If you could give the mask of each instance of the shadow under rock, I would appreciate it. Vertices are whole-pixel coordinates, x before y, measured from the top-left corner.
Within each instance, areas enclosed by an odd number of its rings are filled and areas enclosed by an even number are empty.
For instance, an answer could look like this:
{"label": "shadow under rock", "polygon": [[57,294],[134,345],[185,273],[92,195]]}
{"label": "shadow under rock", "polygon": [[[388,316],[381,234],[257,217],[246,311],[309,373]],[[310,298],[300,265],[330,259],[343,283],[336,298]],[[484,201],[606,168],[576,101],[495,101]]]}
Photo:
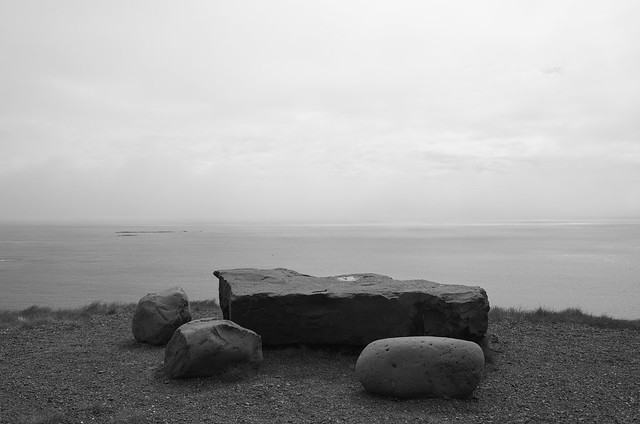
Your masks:
{"label": "shadow under rock", "polygon": [[310,354],[331,355],[349,357],[358,357],[365,346],[338,345],[332,344],[286,344],[284,345],[263,345],[262,348],[263,352],[268,353],[277,353],[294,356],[301,355]]}
{"label": "shadow under rock", "polygon": [[156,350],[160,351],[160,350],[164,351],[166,346],[167,345],[155,345],[147,343],[140,342],[133,338],[124,338],[119,340],[116,344],[119,348],[130,351],[149,350]]}

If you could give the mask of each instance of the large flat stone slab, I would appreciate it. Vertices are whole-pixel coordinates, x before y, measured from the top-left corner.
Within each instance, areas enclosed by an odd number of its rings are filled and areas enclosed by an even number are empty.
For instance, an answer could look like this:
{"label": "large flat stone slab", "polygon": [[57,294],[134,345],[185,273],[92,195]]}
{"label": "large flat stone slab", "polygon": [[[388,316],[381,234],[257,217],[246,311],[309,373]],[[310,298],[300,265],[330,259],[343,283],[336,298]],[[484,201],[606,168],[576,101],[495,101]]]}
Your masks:
{"label": "large flat stone slab", "polygon": [[219,280],[219,298],[224,317],[259,334],[264,345],[295,344],[338,344],[363,346],[377,339],[410,336],[438,336],[480,341],[487,331],[489,304],[486,292],[478,286],[447,285],[425,280],[396,280],[379,274],[354,274],[326,277],[314,277],[286,269],[235,269],[214,271]]}

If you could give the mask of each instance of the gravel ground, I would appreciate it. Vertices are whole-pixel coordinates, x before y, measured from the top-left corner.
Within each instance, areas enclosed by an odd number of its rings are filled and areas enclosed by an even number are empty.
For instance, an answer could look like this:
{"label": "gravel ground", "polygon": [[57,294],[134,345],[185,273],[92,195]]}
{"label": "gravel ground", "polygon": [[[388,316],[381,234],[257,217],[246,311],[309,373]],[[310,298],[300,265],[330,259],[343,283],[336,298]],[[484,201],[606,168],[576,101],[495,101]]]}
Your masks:
{"label": "gravel ground", "polygon": [[[263,365],[257,370],[239,369],[217,378],[181,380],[169,380],[161,373],[165,348],[136,343],[130,332],[131,313],[119,311],[110,315],[94,316],[84,321],[50,323],[34,328],[16,328],[0,330],[0,423],[252,423],[267,422],[300,423],[392,423],[415,422],[436,423],[549,422],[640,423],[640,331],[600,329],[578,324],[541,324],[507,319],[490,325],[492,352],[486,365],[484,377],[472,398],[464,400],[423,399],[399,400],[369,395],[358,383],[354,371],[357,352],[303,348],[265,349]],[[219,311],[213,309],[197,312],[193,318],[218,315]]]}

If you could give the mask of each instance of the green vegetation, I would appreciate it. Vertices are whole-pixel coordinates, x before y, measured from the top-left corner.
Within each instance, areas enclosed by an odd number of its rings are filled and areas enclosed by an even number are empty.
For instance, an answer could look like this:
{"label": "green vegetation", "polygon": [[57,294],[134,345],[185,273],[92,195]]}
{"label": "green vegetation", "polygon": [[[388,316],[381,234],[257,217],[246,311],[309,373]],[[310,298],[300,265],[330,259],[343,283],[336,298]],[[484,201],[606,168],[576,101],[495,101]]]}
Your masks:
{"label": "green vegetation", "polygon": [[[212,300],[201,300],[197,301],[189,301],[192,312],[196,313],[208,311],[218,308],[218,304]],[[135,308],[135,305],[132,306]]]}
{"label": "green vegetation", "polygon": [[640,319],[636,320],[627,320],[617,319],[604,315],[594,315],[586,313],[578,308],[569,308],[562,310],[554,310],[540,307],[533,310],[526,310],[519,308],[509,308],[493,307],[490,312],[489,317],[490,323],[495,322],[502,322],[506,320],[535,322],[538,323],[574,323],[601,328],[624,329],[640,330]]}
{"label": "green vegetation", "polygon": [[129,310],[133,311],[135,305],[131,304],[94,302],[81,308],[69,309],[53,309],[48,307],[36,306],[32,306],[20,311],[0,311],[0,328],[16,327],[27,328],[31,328],[41,326],[49,323],[60,322],[68,324],[76,323],[79,321],[88,319],[96,315],[111,315],[117,312]]}
{"label": "green vegetation", "polygon": [[[93,302],[83,307],[72,309],[53,309],[48,307],[32,306],[20,311],[0,311],[0,329],[13,327],[32,328],[51,323],[60,322],[72,325],[97,315],[111,315],[117,313],[133,313],[136,303],[98,302]],[[559,311],[540,307],[533,310],[527,310],[519,308],[512,308],[492,307],[489,316],[490,322],[502,322],[506,320],[545,323],[573,323],[602,328],[608,328],[640,330],[640,320],[627,320],[617,319],[604,315],[594,315],[586,313],[578,308],[570,308]],[[213,300],[191,301],[191,308],[194,313],[210,310],[216,305]]]}
{"label": "green vegetation", "polygon": [[[36,306],[31,306],[23,310],[14,311],[0,310],[0,329],[16,327],[23,328],[33,328],[52,323],[63,323],[73,326],[81,321],[89,319],[94,316],[105,315],[112,315],[116,313],[133,313],[136,303],[100,302],[93,302],[88,305],[79,308],[67,309],[53,309],[48,307]],[[211,310],[215,303],[213,300],[190,302],[193,313],[205,310]]]}

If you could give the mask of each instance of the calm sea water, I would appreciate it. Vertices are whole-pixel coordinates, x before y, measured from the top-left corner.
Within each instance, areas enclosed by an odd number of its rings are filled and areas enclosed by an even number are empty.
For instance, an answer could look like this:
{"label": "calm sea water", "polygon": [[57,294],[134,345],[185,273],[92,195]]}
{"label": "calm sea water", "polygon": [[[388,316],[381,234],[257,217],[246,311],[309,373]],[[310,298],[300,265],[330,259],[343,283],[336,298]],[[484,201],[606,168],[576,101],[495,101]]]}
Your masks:
{"label": "calm sea water", "polygon": [[485,288],[493,305],[531,308],[541,306],[554,308],[579,307],[588,312],[635,319],[640,318],[640,222],[561,223],[448,226],[393,225],[385,226],[260,226],[190,225],[154,226],[106,225],[92,226],[70,225],[0,225],[0,309],[20,309],[34,304],[56,307],[82,306],[94,300],[135,302],[146,293],[178,285],[194,300],[217,298],[217,281],[212,274],[214,270],[241,267],[288,268],[311,275],[325,276],[372,271],[399,279],[421,278],[444,283],[479,285]]}

